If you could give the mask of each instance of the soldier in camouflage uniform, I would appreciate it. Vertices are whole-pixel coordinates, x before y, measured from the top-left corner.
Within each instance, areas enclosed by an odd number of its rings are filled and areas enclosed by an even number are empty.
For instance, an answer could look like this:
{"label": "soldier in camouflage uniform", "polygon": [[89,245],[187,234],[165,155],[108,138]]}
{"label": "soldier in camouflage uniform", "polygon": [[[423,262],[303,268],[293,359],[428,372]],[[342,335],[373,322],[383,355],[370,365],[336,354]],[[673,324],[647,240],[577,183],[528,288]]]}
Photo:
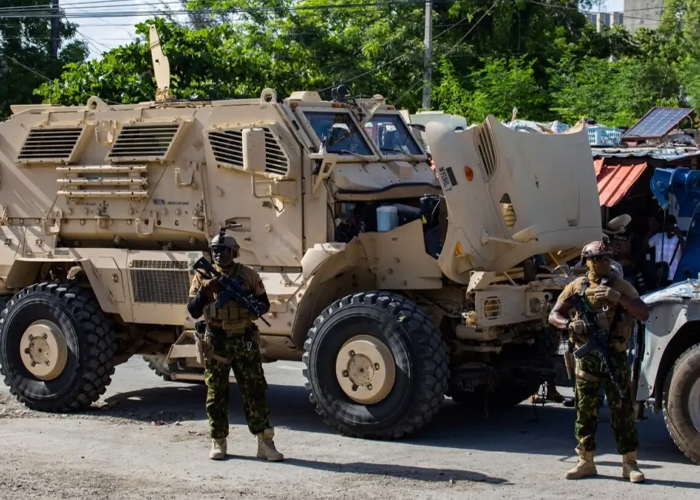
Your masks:
{"label": "soldier in camouflage uniform", "polygon": [[[259,333],[253,315],[233,299],[219,308],[215,305],[220,285],[216,279],[204,280],[196,273],[190,287],[188,310],[195,320],[203,315],[208,329],[204,339],[211,344],[211,355],[205,357],[205,378],[207,389],[206,407],[212,441],[210,459],[222,459],[226,454],[226,447],[229,430],[229,371],[233,369],[244,403],[244,409],[249,429],[258,439],[257,457],[273,461],[282,460],[283,455],[277,451],[273,440],[274,432],[270,425],[266,394],[267,386],[262,365],[259,347]],[[242,281],[241,286],[263,305],[263,314],[269,310],[269,300],[259,274],[255,270],[234,261],[239,252],[239,246],[233,237],[222,233],[212,239],[210,246],[215,268],[222,274]]]}
{"label": "soldier in camouflage uniform", "polygon": [[568,479],[575,479],[598,474],[593,458],[596,447],[595,435],[598,422],[599,392],[602,381],[609,405],[611,423],[618,450],[622,457],[622,476],[633,482],[642,482],[644,477],[637,465],[636,459],[639,442],[633,415],[632,399],[629,389],[629,368],[626,351],[626,343],[631,335],[635,318],[643,321],[648,318],[648,309],[634,287],[611,269],[612,252],[607,241],[595,241],[586,245],[582,252],[588,271],[586,275],[578,278],[566,286],[562,292],[549,318],[550,323],[556,327],[568,330],[571,340],[577,348],[585,343],[583,320],[576,317],[570,320],[569,315],[572,306],[565,301],[573,295],[580,292],[584,283],[589,283],[585,293],[585,300],[594,312],[599,313],[604,311],[603,306],[608,304],[608,311],[600,318],[605,324],[600,325],[610,331],[610,345],[616,380],[625,393],[622,399],[611,381],[602,372],[600,359],[593,351],[576,361],[576,415],[575,432],[577,443],[576,452],[579,457],[578,464],[564,475]]}

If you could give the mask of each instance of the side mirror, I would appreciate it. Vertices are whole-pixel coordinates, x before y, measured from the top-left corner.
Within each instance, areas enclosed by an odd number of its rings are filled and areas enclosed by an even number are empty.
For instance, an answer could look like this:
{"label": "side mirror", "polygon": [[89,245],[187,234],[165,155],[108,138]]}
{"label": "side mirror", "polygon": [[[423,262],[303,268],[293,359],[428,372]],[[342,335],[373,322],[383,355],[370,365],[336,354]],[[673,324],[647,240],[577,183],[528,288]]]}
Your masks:
{"label": "side mirror", "polygon": [[254,173],[259,172],[264,172],[266,165],[266,134],[264,130],[260,128],[248,128],[243,130],[242,135],[242,145],[243,167],[246,172]]}

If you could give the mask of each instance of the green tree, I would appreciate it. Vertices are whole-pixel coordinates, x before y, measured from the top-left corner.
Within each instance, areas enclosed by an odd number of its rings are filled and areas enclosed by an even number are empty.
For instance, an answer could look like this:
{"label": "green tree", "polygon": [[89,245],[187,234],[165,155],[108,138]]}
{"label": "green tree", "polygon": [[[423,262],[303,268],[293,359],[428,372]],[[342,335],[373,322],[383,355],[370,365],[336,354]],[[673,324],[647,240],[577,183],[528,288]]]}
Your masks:
{"label": "green tree", "polygon": [[10,105],[16,103],[33,103],[41,101],[31,91],[47,79],[60,77],[65,64],[83,62],[90,51],[84,41],[71,40],[77,32],[74,24],[59,21],[59,43],[60,48],[57,59],[53,59],[51,53],[51,23],[48,17],[16,17],[28,12],[50,13],[51,0],[1,0],[0,4],[2,19],[0,26],[0,73],[2,77],[0,88],[0,119],[10,116]]}
{"label": "green tree", "polygon": [[[178,98],[197,99],[257,97],[264,88],[273,87],[283,97],[296,90],[316,90],[329,99],[331,86],[346,82],[354,96],[382,94],[395,105],[414,111],[421,107],[424,4],[417,2],[378,2],[374,0],[195,0],[186,3],[191,15],[185,25],[159,18],[137,25],[140,40],[107,52],[101,60],[68,65],[63,76],[41,86],[36,93],[48,101],[69,104],[82,103],[93,94],[119,103],[151,100],[156,92],[147,40],[148,26],[156,22],[172,71],[172,90]],[[670,0],[659,30],[638,30],[633,37],[620,25],[598,32],[568,0],[544,0],[537,3],[525,0],[465,0],[434,4],[433,73],[433,106],[480,121],[488,112],[507,119],[515,106],[519,117],[541,120],[561,119],[570,123],[584,115],[610,125],[630,125],[652,106],[660,104],[700,104],[697,10],[700,0]]]}
{"label": "green tree", "polygon": [[518,108],[518,117],[526,119],[539,119],[545,112],[544,106],[547,102],[542,88],[536,83],[533,67],[535,61],[522,56],[513,59],[497,58],[482,59],[482,68],[472,73],[466,79],[466,88],[456,76],[452,64],[448,61],[444,61],[441,68],[442,78],[435,90],[435,95],[441,109],[446,112],[465,116],[469,122],[481,122],[489,113],[502,120],[510,119],[514,107]]}
{"label": "green tree", "polygon": [[[329,89],[333,84],[348,83],[354,95],[384,94],[390,101],[413,110],[419,108],[423,70],[423,36],[424,6],[420,3],[377,2],[373,0],[277,0],[273,2],[257,0],[228,0],[222,1],[199,0],[187,3],[190,11],[198,16],[195,27],[207,21],[215,25],[193,30],[161,23],[162,39],[177,81],[178,96],[188,94],[187,85],[195,85],[199,96],[208,97],[229,93],[227,97],[254,97],[265,87],[275,87],[282,96],[295,89],[320,90],[324,97],[330,97]],[[517,57],[519,50],[540,52],[529,67],[538,85],[545,88],[547,56],[561,51],[551,39],[558,37],[564,45],[575,41],[587,24],[581,13],[565,9],[554,9],[524,1],[499,0],[494,7],[479,0],[466,0],[447,4],[436,3],[434,11],[434,52],[436,61],[448,53],[458,80],[483,68],[483,57]],[[105,55],[105,64],[72,65],[62,80],[39,90],[39,95],[62,102],[73,102],[103,88],[108,99],[120,95],[112,83],[87,83],[100,80],[104,74],[119,75],[118,81],[143,80],[125,73],[124,69],[144,68],[149,58],[143,41],[126,46]],[[206,84],[186,66],[180,53],[196,53],[199,40],[207,40],[209,54],[201,53],[212,68],[203,72],[213,79]],[[244,68],[236,86],[226,80],[216,81],[219,69]],[[211,20],[202,19],[203,8],[212,9]],[[218,26],[221,20],[236,21],[225,28]],[[559,6],[570,5],[562,0],[552,0]],[[434,74],[438,84],[440,75],[437,67]],[[128,95],[127,100],[142,99],[138,97]],[[215,40],[217,36],[227,37],[225,41]],[[205,90],[212,86],[215,95]],[[359,3],[372,4],[363,8]]]}

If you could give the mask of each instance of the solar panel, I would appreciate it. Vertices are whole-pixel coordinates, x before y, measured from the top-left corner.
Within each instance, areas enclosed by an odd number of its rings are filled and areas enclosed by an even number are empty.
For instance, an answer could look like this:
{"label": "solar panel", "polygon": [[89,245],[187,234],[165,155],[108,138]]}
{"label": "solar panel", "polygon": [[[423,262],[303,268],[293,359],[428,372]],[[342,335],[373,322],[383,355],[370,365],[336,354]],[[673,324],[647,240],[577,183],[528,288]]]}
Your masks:
{"label": "solar panel", "polygon": [[631,137],[644,138],[658,138],[663,136],[672,130],[679,122],[692,113],[693,110],[689,108],[678,108],[654,107],[631,128],[623,136],[623,138]]}

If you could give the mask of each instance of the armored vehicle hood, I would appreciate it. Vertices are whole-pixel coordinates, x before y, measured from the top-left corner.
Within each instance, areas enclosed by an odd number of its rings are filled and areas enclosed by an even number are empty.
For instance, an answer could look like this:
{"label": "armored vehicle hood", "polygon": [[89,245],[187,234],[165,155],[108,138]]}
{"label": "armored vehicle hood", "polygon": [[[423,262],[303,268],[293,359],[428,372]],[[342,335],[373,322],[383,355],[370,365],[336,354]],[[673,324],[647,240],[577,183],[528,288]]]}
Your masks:
{"label": "armored vehicle hood", "polygon": [[426,133],[438,176],[448,207],[449,224],[443,249],[438,262],[445,275],[458,282],[467,282],[470,270],[504,272],[535,255],[553,253],[582,246],[589,241],[601,238],[602,230],[598,191],[590,147],[585,129],[565,134],[528,134],[512,130],[498,122],[492,115],[480,125],[467,130],[456,131],[436,122],[427,124]]}

